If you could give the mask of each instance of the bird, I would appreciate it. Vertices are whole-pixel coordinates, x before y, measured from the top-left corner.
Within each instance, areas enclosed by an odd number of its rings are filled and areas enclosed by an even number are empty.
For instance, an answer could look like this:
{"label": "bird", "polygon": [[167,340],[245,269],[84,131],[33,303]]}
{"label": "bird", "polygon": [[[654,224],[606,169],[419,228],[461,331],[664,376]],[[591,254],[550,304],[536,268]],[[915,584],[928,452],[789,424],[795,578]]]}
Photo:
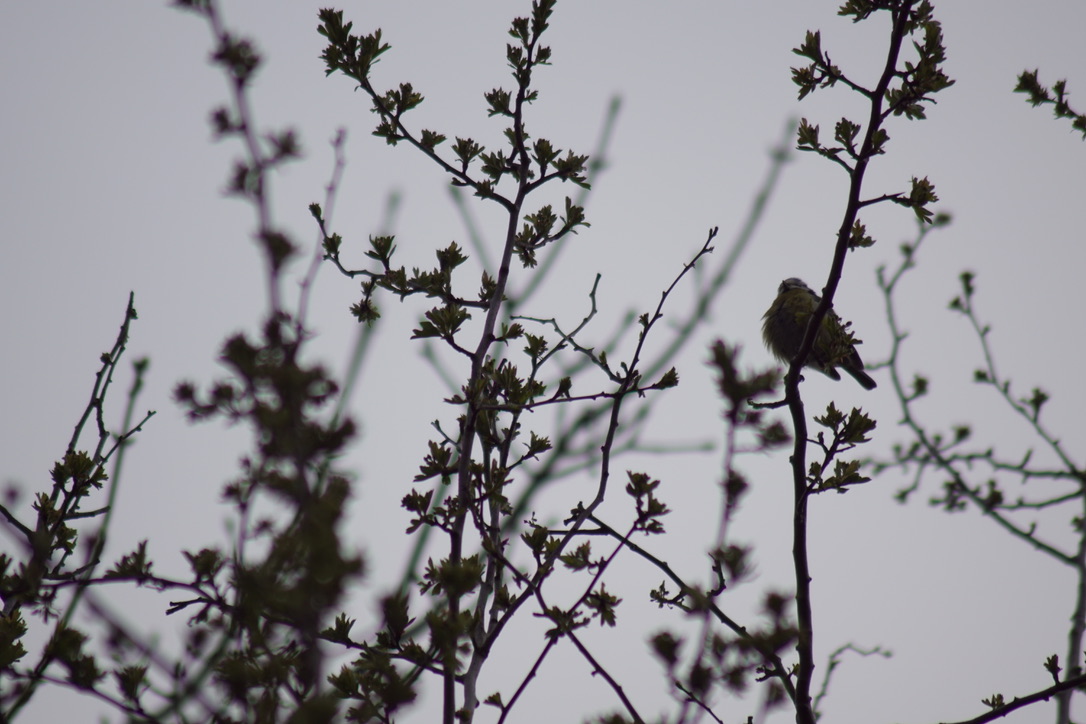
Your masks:
{"label": "bird", "polygon": [[[784,363],[790,364],[798,352],[811,316],[822,299],[800,279],[793,277],[782,280],[777,296],[763,317],[763,340],[770,352]],[[856,342],[832,307],[822,320],[821,327],[804,365],[813,368],[834,380],[841,380],[838,367],[850,375],[865,389],[872,390],[878,385],[864,370],[864,364],[856,349]]]}

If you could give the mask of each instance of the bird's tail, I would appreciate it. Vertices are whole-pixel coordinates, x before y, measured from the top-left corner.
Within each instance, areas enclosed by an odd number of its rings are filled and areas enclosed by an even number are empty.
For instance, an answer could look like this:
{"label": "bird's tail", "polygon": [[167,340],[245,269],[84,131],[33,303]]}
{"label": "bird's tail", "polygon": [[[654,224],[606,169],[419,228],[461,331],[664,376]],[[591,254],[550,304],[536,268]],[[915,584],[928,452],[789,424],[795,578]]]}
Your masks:
{"label": "bird's tail", "polygon": [[841,367],[858,382],[863,387],[868,390],[871,390],[877,387],[876,382],[862,369],[849,366],[847,367]]}

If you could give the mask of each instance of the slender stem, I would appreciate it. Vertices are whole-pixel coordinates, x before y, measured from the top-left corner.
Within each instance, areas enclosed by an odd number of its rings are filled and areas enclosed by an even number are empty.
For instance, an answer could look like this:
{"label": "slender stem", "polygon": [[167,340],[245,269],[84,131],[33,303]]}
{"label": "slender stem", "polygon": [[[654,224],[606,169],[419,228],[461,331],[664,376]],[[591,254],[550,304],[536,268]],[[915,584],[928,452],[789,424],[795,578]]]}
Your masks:
{"label": "slender stem", "polygon": [[875,153],[877,135],[884,119],[883,100],[897,70],[897,64],[913,3],[908,0],[891,12],[893,19],[887,58],[878,84],[870,95],[870,112],[863,142],[855,166],[851,171],[848,200],[838,235],[830,271],[821,301],[810,320],[803,341],[786,377],[786,395],[794,428],[794,451],[791,459],[794,495],[793,546],[798,634],[797,650],[799,665],[796,677],[796,719],[799,724],[815,724],[810,690],[815,666],[813,655],[813,615],[811,599],[811,577],[807,541],[808,491],[806,481],[807,464],[806,460],[807,430],[804,406],[799,391],[800,370],[808,357],[824,318],[832,306],[833,298],[842,275],[849,239],[861,205],[861,193],[866,167]]}
{"label": "slender stem", "polygon": [[545,646],[515,692],[508,704],[504,706],[498,724],[504,724],[508,715],[526,689],[531,680],[535,678],[544,660],[558,641],[554,638],[549,638]]}
{"label": "slender stem", "polygon": [[1043,690],[1021,697],[1016,697],[1008,704],[992,708],[992,710],[972,719],[954,723],[955,724],[986,724],[1003,718],[1014,711],[1042,701],[1047,701],[1054,696],[1061,696],[1065,693],[1069,694],[1086,685],[1086,675],[1080,675],[1067,679]]}
{"label": "slender stem", "polygon": [[644,721],[625,693],[624,689],[592,655],[573,631],[569,631],[567,635],[577,649],[593,668],[593,674],[602,677],[613,689],[633,721],[642,724]]}
{"label": "slender stem", "polygon": [[[1081,656],[1086,618],[1086,534],[1080,531],[1078,549],[1075,558],[1076,582],[1076,600],[1071,619],[1071,627],[1068,637],[1068,646],[1066,655],[1067,677],[1073,678],[1082,676]],[[1071,724],[1071,702],[1074,689],[1066,689],[1057,695],[1057,724]],[[1080,520],[1086,520],[1086,493],[1082,497],[1083,512]]]}

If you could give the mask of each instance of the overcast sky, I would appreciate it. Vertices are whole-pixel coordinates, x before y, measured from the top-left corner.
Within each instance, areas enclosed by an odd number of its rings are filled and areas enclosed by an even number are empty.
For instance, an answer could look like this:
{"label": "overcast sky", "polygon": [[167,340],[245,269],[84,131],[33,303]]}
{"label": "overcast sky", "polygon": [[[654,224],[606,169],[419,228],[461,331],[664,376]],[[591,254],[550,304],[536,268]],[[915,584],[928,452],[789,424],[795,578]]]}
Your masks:
{"label": "overcast sky", "polygon": [[[0,291],[2,484],[42,490],[89,395],[99,355],[111,346],[131,290],[138,310],[128,355],[152,359],[143,405],[158,412],[131,451],[109,551],[116,557],[146,538],[162,574],[184,570],[180,552],[224,540],[230,511],[218,500],[250,438],[244,429],[187,425],[170,392],[182,378],[205,383],[223,372],[214,359],[227,333],[255,329],[265,302],[249,207],[221,195],[236,146],[211,143],[208,112],[226,100],[226,83],[207,60],[212,41],[205,24],[160,2],[5,3],[0,8]],[[1086,111],[1086,5],[1079,1],[939,3],[954,86],[940,95],[926,122],[891,121],[888,154],[871,165],[868,196],[903,190],[911,176],[928,176],[955,223],[930,238],[901,294],[911,367],[932,377],[933,396],[920,409],[932,427],[973,421],[979,439],[1014,457],[1032,444],[1027,426],[970,381],[981,352],[964,319],[947,311],[963,268],[977,272],[977,305],[990,323],[997,364],[1022,396],[1038,385],[1053,395],[1044,419],[1082,466],[1086,429],[1081,323],[1070,316],[1084,300],[1086,143],[1047,109],[1033,109],[1012,89],[1021,70],[1038,68],[1046,85],[1067,77],[1073,106]],[[836,2],[560,2],[546,37],[554,63],[537,74],[541,97],[529,116],[529,130],[582,153],[592,150],[610,99],[623,100],[605,172],[594,181],[586,228],[569,247],[560,283],[539,298],[579,321],[595,274],[602,273],[597,341],[628,308],[646,312],[714,225],[721,228],[717,262],[741,223],[789,119],[804,116],[826,129],[861,106],[844,88],[821,91],[799,104],[789,71],[806,30],[822,29],[823,47],[846,73],[872,84],[884,58],[885,18],[857,25],[835,17]],[[887,475],[845,496],[820,496],[810,508],[818,661],[843,642],[891,649],[890,660],[849,660],[838,673],[825,715],[840,723],[957,721],[983,713],[981,699],[998,691],[1009,697],[1046,687],[1045,656],[1064,653],[1074,577],[971,511],[952,517],[922,505],[940,478],[907,507],[891,500],[906,480]],[[255,111],[263,128],[295,127],[307,153],[274,180],[277,219],[306,245],[316,238],[306,205],[322,198],[333,161],[329,141],[340,127],[348,130],[347,167],[333,224],[354,245],[380,230],[389,192],[403,196],[394,226],[404,265],[428,263],[434,247],[466,239],[440,173],[407,147],[391,148],[373,137],[368,101],[345,78],[324,76],[315,2],[226,1],[228,25],[255,40],[267,59],[254,88]],[[741,344],[749,364],[768,364],[759,321],[782,277],[798,276],[821,288],[844,207],[846,180],[839,168],[812,155],[796,155],[788,165],[758,233],[705,329],[679,365],[683,383],[657,407],[654,443],[720,440],[720,407],[712,391],[706,348],[716,336]],[[425,306],[385,299],[386,325],[351,407],[364,425],[346,465],[358,475],[349,536],[366,551],[371,572],[361,601],[370,600],[396,579],[403,562],[407,516],[399,507],[435,418],[452,419],[441,383],[405,337]],[[527,0],[428,2],[347,2],[341,6],[361,33],[380,27],[391,47],[374,74],[379,87],[410,81],[427,99],[411,123],[495,145],[502,125],[486,117],[482,92],[511,84],[503,58],[509,21],[530,11]],[[663,496],[674,510],[658,552],[697,576],[715,525],[720,451],[629,460],[664,481]],[[659,574],[631,559],[622,567],[620,626],[590,638],[647,715],[671,710],[644,640],[676,615],[656,613],[646,599]],[[791,588],[787,453],[742,462],[755,487],[734,533],[755,546],[759,578],[734,598],[738,610],[765,587]],[[879,245],[849,256],[836,308],[854,323],[869,364],[885,358],[890,340],[874,274],[915,231],[911,212],[893,206],[863,215]],[[618,705],[573,651],[562,649],[547,663],[524,703],[520,721],[572,721]],[[343,370],[357,327],[347,312],[358,286],[323,269],[312,312],[314,355]],[[877,450],[905,437],[886,372],[875,370],[876,392],[807,374],[807,408],[864,406],[878,419]],[[483,690],[512,691],[543,643],[538,630],[526,626],[483,679]],[[89,699],[58,693],[40,697],[29,719],[45,721],[78,702],[82,722],[105,710]],[[118,597],[146,631],[161,627],[166,596]],[[568,485],[547,502],[558,517],[580,498]],[[745,720],[752,704],[722,702],[716,711],[729,722]],[[1051,720],[1051,704],[1006,718],[1011,724]],[[486,237],[498,241],[498,216],[483,206],[477,212]],[[436,694],[404,716],[404,721],[432,721]],[[119,420],[127,374],[118,379],[111,419]],[[379,426],[364,423],[371,409],[398,410]],[[574,683],[584,694],[554,699],[554,687]],[[1045,532],[1065,546],[1071,533],[1056,524]],[[353,610],[363,628],[373,611]]]}

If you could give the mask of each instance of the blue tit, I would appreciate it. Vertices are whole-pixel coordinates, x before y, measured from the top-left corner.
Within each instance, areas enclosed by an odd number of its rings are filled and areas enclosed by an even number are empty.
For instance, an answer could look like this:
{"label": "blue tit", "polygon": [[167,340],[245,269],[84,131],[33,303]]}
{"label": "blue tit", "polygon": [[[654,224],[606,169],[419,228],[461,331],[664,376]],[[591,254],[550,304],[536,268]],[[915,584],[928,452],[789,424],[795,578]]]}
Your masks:
{"label": "blue tit", "polygon": [[[810,317],[822,299],[799,278],[787,278],[780,284],[777,296],[763,318],[763,339],[768,349],[784,363],[790,364],[800,348]],[[855,343],[838,316],[831,308],[822,320],[821,329],[806,360],[805,366],[814,368],[834,380],[841,379],[836,367],[840,367],[868,390],[876,388],[876,383],[864,370],[864,365],[855,347]]]}

